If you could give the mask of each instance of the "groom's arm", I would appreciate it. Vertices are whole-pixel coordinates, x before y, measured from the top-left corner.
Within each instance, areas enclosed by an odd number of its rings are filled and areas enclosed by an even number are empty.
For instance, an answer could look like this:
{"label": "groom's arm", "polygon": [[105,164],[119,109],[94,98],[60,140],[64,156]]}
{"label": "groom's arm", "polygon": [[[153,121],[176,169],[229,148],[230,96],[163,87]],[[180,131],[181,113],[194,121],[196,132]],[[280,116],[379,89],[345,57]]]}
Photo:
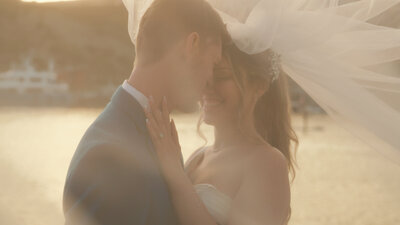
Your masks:
{"label": "groom's arm", "polygon": [[66,190],[64,202],[64,208],[67,225],[81,225],[85,224],[96,225],[141,224],[145,224],[148,213],[149,205],[148,192],[146,189],[144,176],[138,168],[134,157],[131,152],[119,149],[113,149],[109,146],[101,146],[90,150],[88,154],[82,159],[70,178],[68,187]]}

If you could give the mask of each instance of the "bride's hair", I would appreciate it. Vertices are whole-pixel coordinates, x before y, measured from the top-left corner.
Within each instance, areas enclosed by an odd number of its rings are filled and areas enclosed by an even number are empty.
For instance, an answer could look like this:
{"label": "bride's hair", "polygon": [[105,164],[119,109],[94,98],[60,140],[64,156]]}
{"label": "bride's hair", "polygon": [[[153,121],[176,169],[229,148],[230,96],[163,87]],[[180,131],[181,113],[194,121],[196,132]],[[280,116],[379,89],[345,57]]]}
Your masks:
{"label": "bride's hair", "polygon": [[[291,124],[291,104],[288,90],[287,77],[279,65],[275,64],[273,58],[275,54],[271,49],[260,54],[252,55],[247,54],[239,50],[233,43],[224,47],[224,56],[232,67],[234,72],[234,80],[241,93],[242,99],[247,92],[246,89],[255,87],[257,85],[264,84],[269,88],[258,100],[254,109],[254,121],[255,127],[258,133],[264,140],[277,149],[286,157],[288,168],[292,176],[292,183],[295,177],[296,153],[299,142],[296,134]],[[241,109],[239,112],[239,128],[243,117],[248,109],[242,105]],[[204,140],[205,138],[199,129],[202,122],[201,117],[198,124],[198,131]],[[279,76],[273,81],[274,71],[279,72]],[[291,213],[289,211],[287,221],[288,223]],[[279,70],[273,69],[274,67]]]}
{"label": "bride's hair", "polygon": [[[273,58],[275,54],[271,49],[259,54],[250,55],[240,51],[234,44],[224,45],[224,57],[233,68],[234,76],[234,80],[241,93],[241,97],[243,98],[247,88],[251,88],[257,85],[264,84],[268,86],[268,90],[258,99],[254,111],[254,124],[258,133],[264,140],[283,153],[287,160],[288,167],[294,181],[295,176],[295,166],[297,166],[295,157],[297,149],[299,143],[298,138],[291,124],[291,105],[288,88],[287,76],[282,70],[280,65],[273,65],[274,61]],[[242,106],[239,112],[239,127],[243,117],[246,113],[247,108]],[[200,130],[200,126],[203,121],[203,116],[201,116],[198,125],[198,134],[206,141],[204,134]],[[279,75],[273,81],[274,73],[274,66],[278,68]]]}
{"label": "bride's hair", "polygon": [[[292,183],[295,177],[295,168],[296,164],[295,155],[299,143],[298,138],[291,124],[291,103],[288,89],[287,76],[282,70],[279,64],[273,58],[277,56],[271,49],[260,54],[252,55],[247,54],[241,51],[234,45],[230,45],[225,51],[225,56],[229,61],[233,68],[235,81],[242,93],[242,99],[246,88],[246,82],[251,87],[258,84],[267,84],[268,89],[257,101],[254,111],[254,124],[258,133],[263,139],[281,152],[286,157],[289,170],[292,176]],[[290,211],[286,222],[288,222],[292,213]],[[278,71],[279,75],[274,80],[273,78]]]}

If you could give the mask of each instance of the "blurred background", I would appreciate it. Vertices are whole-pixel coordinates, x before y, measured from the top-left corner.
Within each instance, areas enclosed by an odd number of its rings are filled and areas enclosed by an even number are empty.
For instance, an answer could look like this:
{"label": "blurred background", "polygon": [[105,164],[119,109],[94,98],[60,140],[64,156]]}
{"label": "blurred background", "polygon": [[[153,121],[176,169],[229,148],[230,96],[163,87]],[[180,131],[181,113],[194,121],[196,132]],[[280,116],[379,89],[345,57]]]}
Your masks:
{"label": "blurred background", "polygon": [[[36,1],[0,0],[0,186],[0,224],[20,225],[63,224],[62,203],[63,186],[70,160],[81,137],[109,100],[114,91],[130,74],[134,59],[134,49],[127,31],[127,13],[120,0],[84,0],[72,1],[40,0]],[[400,166],[385,158],[332,121],[295,83],[290,81],[290,87],[293,109],[293,123],[300,140],[300,146],[297,153],[298,164],[297,175],[292,187],[292,218],[290,224],[297,225],[358,225],[400,225]],[[185,159],[204,142],[196,133],[197,114],[173,114],[177,123]],[[400,5],[379,16],[370,22],[400,29]],[[390,73],[400,77],[400,62],[393,62]],[[210,143],[213,139],[212,128],[204,125],[203,129]]]}

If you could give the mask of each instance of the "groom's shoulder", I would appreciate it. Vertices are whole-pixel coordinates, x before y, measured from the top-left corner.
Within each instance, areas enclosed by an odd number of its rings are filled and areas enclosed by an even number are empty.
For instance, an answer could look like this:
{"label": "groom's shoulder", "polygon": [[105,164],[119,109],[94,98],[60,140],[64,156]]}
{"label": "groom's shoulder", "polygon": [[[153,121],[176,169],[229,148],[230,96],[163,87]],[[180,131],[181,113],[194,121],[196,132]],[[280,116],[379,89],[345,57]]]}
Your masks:
{"label": "groom's shoulder", "polygon": [[[64,188],[63,205],[65,212],[73,211],[75,204],[83,199],[84,202],[90,202],[88,203],[82,203],[82,207],[84,207],[92,201],[96,201],[100,197],[109,199],[114,197],[118,194],[114,191],[130,184],[124,181],[131,177],[138,179],[138,174],[135,172],[137,164],[135,158],[128,149],[118,148],[113,144],[104,142],[88,146],[87,152],[79,152],[82,154],[73,159],[70,166],[66,182]],[[85,193],[89,195],[86,197]]]}
{"label": "groom's shoulder", "polygon": [[124,165],[134,165],[133,160],[134,162],[135,158],[132,151],[131,152],[128,148],[117,145],[114,143],[101,142],[87,147],[87,150],[82,156],[78,163],[78,167],[93,168],[97,170],[103,168],[107,168],[112,167],[116,168],[120,167],[124,167]]}
{"label": "groom's shoulder", "polygon": [[97,141],[95,142],[89,142],[85,144],[81,144],[77,149],[73,158],[70,165],[68,173],[68,178],[71,178],[82,173],[88,174],[92,174],[101,173],[101,171],[109,171],[110,169],[117,170],[124,167],[124,165],[135,165],[135,158],[132,151],[126,147],[123,147],[114,143],[105,141]]}
{"label": "groom's shoulder", "polygon": [[113,147],[117,147],[125,143],[129,139],[130,141],[134,141],[141,138],[138,130],[134,122],[125,118],[123,114],[117,110],[109,106],[107,106],[86,130],[78,146],[78,150],[82,148],[84,149],[96,147],[96,148],[104,146]]}
{"label": "groom's shoulder", "polygon": [[113,122],[105,119],[100,115],[89,127],[81,139],[77,147],[71,162],[69,170],[69,174],[71,175],[75,173],[77,169],[91,171],[95,168],[98,169],[113,167],[119,167],[124,164],[120,162],[129,162],[131,165],[135,157],[135,151],[134,146],[139,147],[141,142],[138,131],[131,129],[128,131],[122,131],[121,123],[117,122]]}
{"label": "groom's shoulder", "polygon": [[[75,171],[77,167],[82,168],[86,168],[90,166],[105,167],[115,162],[123,160],[133,160],[139,157],[145,147],[146,147],[143,135],[133,119],[115,104],[111,101],[88,128],[85,132],[77,147],[71,162],[68,174],[71,175]],[[118,167],[118,162],[114,164]]]}

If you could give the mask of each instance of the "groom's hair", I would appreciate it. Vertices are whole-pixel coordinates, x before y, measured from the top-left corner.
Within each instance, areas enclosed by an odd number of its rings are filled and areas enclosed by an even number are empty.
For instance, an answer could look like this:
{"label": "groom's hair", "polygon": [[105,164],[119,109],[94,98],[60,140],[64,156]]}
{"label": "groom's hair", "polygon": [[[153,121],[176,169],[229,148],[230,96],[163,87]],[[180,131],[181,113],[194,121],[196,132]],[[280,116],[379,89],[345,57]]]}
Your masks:
{"label": "groom's hair", "polygon": [[208,37],[216,39],[221,38],[222,43],[230,39],[224,23],[217,12],[204,0],[154,0],[151,5],[144,14],[140,22],[139,29],[136,40],[136,56],[140,58],[141,62],[148,63],[154,62],[162,58],[171,46],[192,32],[198,32],[201,38],[201,44]]}

